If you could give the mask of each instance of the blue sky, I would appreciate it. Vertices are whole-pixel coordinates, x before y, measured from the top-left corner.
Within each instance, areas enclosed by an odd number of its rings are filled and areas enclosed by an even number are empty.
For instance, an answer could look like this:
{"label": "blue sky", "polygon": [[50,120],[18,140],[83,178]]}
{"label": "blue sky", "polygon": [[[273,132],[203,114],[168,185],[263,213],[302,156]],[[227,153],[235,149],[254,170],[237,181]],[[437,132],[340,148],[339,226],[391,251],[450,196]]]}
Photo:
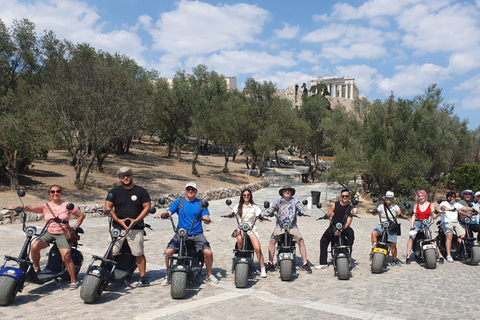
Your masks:
{"label": "blue sky", "polygon": [[251,77],[258,81],[271,80],[282,90],[289,83],[308,83],[311,78],[322,76],[354,76],[361,93],[369,99],[386,99],[393,90],[395,97],[410,98],[422,93],[432,83],[443,89],[444,102],[455,103],[455,115],[469,120],[469,128],[473,130],[480,125],[480,0],[455,1],[451,0],[407,0],[293,1],[289,0],[237,1],[105,0],[101,1],[51,0],[0,0],[0,17],[9,27],[14,19],[27,18],[36,24],[38,33],[46,29],[54,31],[58,37],[75,43],[86,42],[98,49],[125,54],[147,69],[155,69],[164,77],[171,78],[179,68],[191,72],[193,67],[201,63],[226,76],[235,76],[240,90],[246,78]]}

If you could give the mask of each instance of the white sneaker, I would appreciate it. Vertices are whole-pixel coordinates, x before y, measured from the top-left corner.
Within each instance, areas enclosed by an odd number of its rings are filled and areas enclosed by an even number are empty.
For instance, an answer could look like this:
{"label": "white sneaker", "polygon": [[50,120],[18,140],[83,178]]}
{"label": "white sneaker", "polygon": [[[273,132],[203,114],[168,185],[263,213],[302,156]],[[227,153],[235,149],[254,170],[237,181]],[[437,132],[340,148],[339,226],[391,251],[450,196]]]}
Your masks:
{"label": "white sneaker", "polygon": [[265,269],[261,270],[261,276],[262,278],[266,278],[267,276],[267,274],[265,270],[263,270]]}
{"label": "white sneaker", "polygon": [[167,277],[162,281],[161,285],[163,286],[167,286],[170,285],[170,282]]}
{"label": "white sneaker", "polygon": [[213,274],[209,276],[208,275],[205,279],[205,282],[209,283],[213,283],[215,284],[219,283],[219,281]]}
{"label": "white sneaker", "polygon": [[453,263],[455,261],[453,259],[450,255],[446,257],[446,261],[450,263]]}
{"label": "white sneaker", "polygon": [[328,267],[328,265],[317,265],[319,266],[315,266],[315,269],[319,270],[322,269],[327,269]]}

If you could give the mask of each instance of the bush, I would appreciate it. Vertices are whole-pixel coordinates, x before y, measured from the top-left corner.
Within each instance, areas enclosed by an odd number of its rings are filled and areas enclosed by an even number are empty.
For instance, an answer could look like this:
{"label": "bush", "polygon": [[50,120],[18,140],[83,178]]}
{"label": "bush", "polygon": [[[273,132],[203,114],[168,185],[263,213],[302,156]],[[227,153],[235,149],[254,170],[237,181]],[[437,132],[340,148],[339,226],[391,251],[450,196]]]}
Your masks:
{"label": "bush", "polygon": [[447,187],[452,190],[454,190],[458,193],[466,189],[470,189],[474,191],[474,192],[480,190],[480,167],[475,164],[470,164],[464,163],[459,166],[454,168],[452,172],[446,177],[447,183]]}

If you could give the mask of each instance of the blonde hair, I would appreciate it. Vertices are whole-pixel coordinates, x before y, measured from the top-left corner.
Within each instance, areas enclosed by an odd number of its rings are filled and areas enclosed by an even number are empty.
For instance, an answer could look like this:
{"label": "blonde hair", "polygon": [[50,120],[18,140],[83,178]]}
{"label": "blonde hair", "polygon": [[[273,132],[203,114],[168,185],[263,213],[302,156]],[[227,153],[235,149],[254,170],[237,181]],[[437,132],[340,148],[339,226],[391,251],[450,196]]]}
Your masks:
{"label": "blonde hair", "polygon": [[60,191],[63,195],[63,187],[62,187],[59,185],[53,184],[55,185],[52,185],[49,187],[47,193],[48,191],[48,195],[50,195],[50,193],[51,189],[55,187],[59,188]]}

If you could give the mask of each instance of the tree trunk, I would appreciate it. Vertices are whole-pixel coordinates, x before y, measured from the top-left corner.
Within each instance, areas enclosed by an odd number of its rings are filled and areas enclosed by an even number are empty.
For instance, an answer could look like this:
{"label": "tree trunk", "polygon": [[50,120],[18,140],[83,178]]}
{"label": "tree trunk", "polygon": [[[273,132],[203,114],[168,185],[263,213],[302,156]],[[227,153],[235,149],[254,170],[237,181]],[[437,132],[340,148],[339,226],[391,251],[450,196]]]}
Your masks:
{"label": "tree trunk", "polygon": [[222,173],[229,173],[228,165],[229,157],[227,152],[224,152],[224,156],[225,160],[224,169],[223,167]]}
{"label": "tree trunk", "polygon": [[14,191],[18,190],[19,181],[18,183],[19,175],[19,168],[18,151],[16,150],[11,153],[4,149],[4,153],[8,155],[7,158],[8,158],[6,168],[10,176],[10,181],[11,181],[10,185],[12,190]]}
{"label": "tree trunk", "polygon": [[249,162],[249,158],[247,154],[246,156],[246,161],[245,159],[247,169],[250,169]]}
{"label": "tree trunk", "polygon": [[198,177],[199,177],[199,174],[196,168],[196,164],[198,160],[199,147],[199,143],[200,139],[198,139],[198,141],[195,145],[194,150],[194,154],[192,162],[192,174]]}
{"label": "tree trunk", "polygon": [[278,168],[283,168],[283,166],[282,166],[280,161],[278,157],[278,152],[279,151],[275,150],[275,157],[277,164]]}
{"label": "tree trunk", "polygon": [[96,150],[91,158],[86,167],[82,177],[81,182],[82,189],[85,188],[88,175],[97,157],[98,153]]}
{"label": "tree trunk", "polygon": [[180,162],[182,160],[181,157],[181,147],[180,145],[176,145],[177,160]]}

